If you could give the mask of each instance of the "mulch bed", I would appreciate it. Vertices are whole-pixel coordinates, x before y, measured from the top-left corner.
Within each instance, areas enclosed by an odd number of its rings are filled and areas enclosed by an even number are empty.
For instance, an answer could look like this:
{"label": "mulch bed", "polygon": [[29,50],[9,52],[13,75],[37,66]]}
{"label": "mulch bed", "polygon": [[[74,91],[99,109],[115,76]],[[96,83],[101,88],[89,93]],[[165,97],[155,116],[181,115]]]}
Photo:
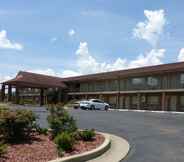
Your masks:
{"label": "mulch bed", "polygon": [[[8,146],[7,153],[3,156],[5,157],[0,157],[0,162],[46,162],[50,160],[53,160],[59,157],[58,154],[56,147],[56,146],[52,140],[50,140],[49,136],[41,135],[34,135],[30,143],[26,142],[18,144],[13,144]],[[73,150],[69,152],[65,152],[63,156],[68,156],[77,154],[85,152],[96,148],[104,142],[104,138],[102,135],[98,134],[96,134],[96,136],[94,140],[89,142],[80,141],[80,140],[74,145],[74,149]]]}

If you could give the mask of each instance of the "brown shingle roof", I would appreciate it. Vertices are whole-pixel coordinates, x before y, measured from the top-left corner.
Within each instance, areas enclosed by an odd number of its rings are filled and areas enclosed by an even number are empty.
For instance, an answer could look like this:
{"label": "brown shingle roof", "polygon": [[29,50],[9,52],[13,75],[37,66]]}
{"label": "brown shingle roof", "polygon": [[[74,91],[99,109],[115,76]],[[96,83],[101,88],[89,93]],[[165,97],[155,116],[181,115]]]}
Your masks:
{"label": "brown shingle roof", "polygon": [[62,80],[66,82],[71,81],[80,81],[93,80],[110,79],[116,78],[119,77],[127,77],[136,76],[147,75],[156,74],[160,74],[168,72],[175,72],[180,71],[184,72],[184,62],[178,62],[176,63],[163,64],[159,65],[151,66],[142,67],[138,68],[130,69],[115,71],[99,73],[86,75],[79,76],[73,77],[63,78]]}
{"label": "brown shingle roof", "polygon": [[17,85],[25,87],[31,87],[42,88],[57,87],[62,88],[66,88],[66,87],[65,83],[62,82],[62,78],[56,77],[45,75],[39,74],[28,72],[20,71],[14,79],[4,82],[6,84]]}
{"label": "brown shingle roof", "polygon": [[90,80],[94,80],[111,79],[119,77],[131,77],[149,75],[156,74],[160,74],[170,72],[184,72],[184,62],[179,62],[177,63],[164,64],[160,65],[150,66],[138,68],[123,70],[107,72],[92,74],[79,76],[73,77],[62,78],[45,75],[32,73],[30,72],[26,72],[20,71],[14,79],[4,82],[4,83],[8,84],[32,87],[36,87],[41,88],[41,87],[45,88],[52,87],[56,87],[67,88],[66,84],[64,84],[68,82],[85,81]]}

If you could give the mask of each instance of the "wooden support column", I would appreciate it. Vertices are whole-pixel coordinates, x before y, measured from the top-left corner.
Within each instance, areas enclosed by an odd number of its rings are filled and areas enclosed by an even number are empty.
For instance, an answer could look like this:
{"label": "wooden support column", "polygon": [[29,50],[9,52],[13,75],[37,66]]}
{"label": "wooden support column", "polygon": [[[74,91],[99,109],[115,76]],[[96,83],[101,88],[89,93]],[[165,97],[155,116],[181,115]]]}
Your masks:
{"label": "wooden support column", "polygon": [[126,95],[123,95],[123,98],[122,109],[125,109],[125,103]]}
{"label": "wooden support column", "polygon": [[161,105],[161,110],[164,111],[166,110],[165,105],[165,95],[166,97],[165,92],[162,92]]}
{"label": "wooden support column", "polygon": [[[62,91],[63,93],[63,102],[66,103],[69,99],[69,97],[67,91]],[[80,96],[79,97],[80,99]],[[83,98],[83,97],[82,96],[82,98]]]}
{"label": "wooden support column", "polygon": [[61,102],[62,100],[62,89],[60,87],[58,90],[58,102]]}
{"label": "wooden support column", "polygon": [[121,89],[120,84],[120,77],[118,77],[118,88],[117,101],[117,108],[120,109],[120,87]]}
{"label": "wooden support column", "polygon": [[139,93],[137,93],[137,109],[140,110],[141,106],[140,108],[141,104],[141,94]]}
{"label": "wooden support column", "polygon": [[181,93],[177,94],[177,98],[176,111],[180,111],[180,94]]}
{"label": "wooden support column", "polygon": [[86,101],[88,99],[88,95],[86,93],[85,97]]}
{"label": "wooden support column", "polygon": [[69,98],[68,94],[65,90],[65,102],[68,102]]}
{"label": "wooden support column", "polygon": [[120,109],[120,93],[117,94],[116,103],[116,108],[119,109]]}
{"label": "wooden support column", "polygon": [[105,102],[109,103],[107,102],[109,102],[108,97],[108,95],[105,95]]}
{"label": "wooden support column", "polygon": [[[44,95],[44,104],[47,104],[47,95]],[[48,89],[43,89],[46,91]]]}
{"label": "wooden support column", "polygon": [[128,109],[133,109],[132,106],[132,95],[130,93],[129,98],[129,105]]}
{"label": "wooden support column", "polygon": [[40,106],[43,106],[44,104],[44,89],[42,89],[44,88],[40,89]]}
{"label": "wooden support column", "polygon": [[148,104],[148,94],[146,92],[145,97],[145,103],[146,107],[143,108],[146,109],[144,108],[148,109],[149,105]]}
{"label": "wooden support column", "polygon": [[8,100],[9,102],[12,101],[12,86],[10,85],[8,85]]}
{"label": "wooden support column", "polygon": [[4,102],[5,98],[5,84],[2,84],[1,93],[1,101]]}
{"label": "wooden support column", "polygon": [[15,94],[16,102],[15,100],[16,104],[19,104],[20,100],[19,91],[19,87],[16,87],[16,91]]}

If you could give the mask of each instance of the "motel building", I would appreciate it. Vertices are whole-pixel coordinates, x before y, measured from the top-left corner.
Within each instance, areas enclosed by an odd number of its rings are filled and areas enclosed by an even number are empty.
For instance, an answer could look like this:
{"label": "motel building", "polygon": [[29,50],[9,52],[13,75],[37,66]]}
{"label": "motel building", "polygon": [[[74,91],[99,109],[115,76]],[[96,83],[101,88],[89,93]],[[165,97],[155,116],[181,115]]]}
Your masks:
{"label": "motel building", "polygon": [[77,99],[84,99],[97,98],[101,99],[106,102],[110,103],[113,108],[122,109],[154,110],[157,111],[184,111],[184,62],[177,63],[165,64],[160,65],[143,67],[139,68],[124,70],[85,75],[73,77],[63,78],[49,76],[20,71],[14,79],[7,81],[2,83],[1,94],[1,101],[6,101],[19,103],[21,98],[25,98],[28,97],[34,100],[38,100],[41,105],[47,104],[47,95],[48,91],[54,90],[58,92],[56,97],[58,98],[58,102],[66,102],[70,100]]}

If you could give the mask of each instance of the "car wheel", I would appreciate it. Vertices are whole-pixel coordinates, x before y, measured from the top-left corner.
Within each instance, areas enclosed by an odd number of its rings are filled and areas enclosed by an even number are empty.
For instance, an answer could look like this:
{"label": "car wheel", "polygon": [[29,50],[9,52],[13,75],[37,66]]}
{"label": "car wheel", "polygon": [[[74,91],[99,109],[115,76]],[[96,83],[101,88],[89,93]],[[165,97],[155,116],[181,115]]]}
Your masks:
{"label": "car wheel", "polygon": [[107,111],[109,107],[107,106],[105,106],[105,110]]}
{"label": "car wheel", "polygon": [[90,109],[93,110],[95,110],[95,106],[93,105],[91,105]]}
{"label": "car wheel", "polygon": [[88,110],[84,107],[79,107],[83,110]]}

